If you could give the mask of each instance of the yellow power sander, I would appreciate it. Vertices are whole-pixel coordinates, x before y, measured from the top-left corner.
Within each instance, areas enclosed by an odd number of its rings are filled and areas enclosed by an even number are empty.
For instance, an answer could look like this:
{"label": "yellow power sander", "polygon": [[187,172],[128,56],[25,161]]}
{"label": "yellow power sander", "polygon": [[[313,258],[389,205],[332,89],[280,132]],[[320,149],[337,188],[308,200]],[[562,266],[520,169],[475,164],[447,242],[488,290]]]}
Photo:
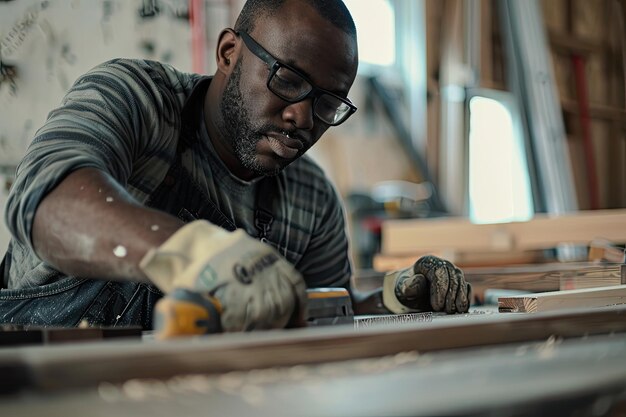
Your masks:
{"label": "yellow power sander", "polygon": [[[220,317],[222,310],[221,304],[217,298],[182,288],[178,288],[157,302],[155,309],[154,325],[155,329],[155,337],[159,339],[168,339],[183,336],[210,334],[221,332]],[[307,326],[315,326],[354,323],[354,315],[350,295],[345,288],[316,288],[307,290],[308,305],[305,314]]]}

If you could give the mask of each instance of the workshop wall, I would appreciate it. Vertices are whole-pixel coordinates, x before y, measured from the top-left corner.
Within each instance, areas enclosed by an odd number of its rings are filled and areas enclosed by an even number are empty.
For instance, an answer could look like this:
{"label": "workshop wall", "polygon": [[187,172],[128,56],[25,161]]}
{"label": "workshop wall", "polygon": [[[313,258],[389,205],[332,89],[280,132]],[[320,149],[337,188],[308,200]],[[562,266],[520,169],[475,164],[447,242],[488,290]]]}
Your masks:
{"label": "workshop wall", "polygon": [[75,1],[54,2],[29,0],[0,3],[0,35],[1,55],[4,72],[0,85],[0,166],[15,166],[22,156],[35,131],[41,126],[48,112],[57,105],[64,94],[79,75],[99,63],[114,57],[140,57],[165,61],[185,70],[191,70],[190,30],[188,22],[186,2],[161,3],[163,8],[167,4],[171,9],[151,17],[151,11],[143,6],[141,1],[106,0],[101,2]]}
{"label": "workshop wall", "polygon": [[[0,1],[0,175],[5,175],[8,180],[34,134],[77,76],[104,60],[119,56],[148,58],[168,62],[183,70],[193,70],[192,37],[189,20],[189,0],[105,0],[98,2],[79,0],[56,2],[38,0]],[[626,10],[625,0],[541,0],[541,4],[548,33],[565,121],[580,207],[584,209],[591,207],[576,89],[571,56],[574,51],[585,55],[592,137],[601,208],[626,207],[626,152],[623,67],[615,4],[620,3]],[[421,181],[380,110],[368,102],[368,89],[363,79],[358,77],[350,95],[359,108],[358,114],[342,126],[330,130],[311,152],[326,170],[343,196],[359,190],[368,192],[374,184],[389,180]],[[440,164],[441,106],[439,87],[442,57],[446,52],[441,41],[448,30],[445,11],[463,5],[463,0],[425,0],[428,102],[426,158],[436,181],[442,171],[454,168]],[[481,64],[480,85],[490,88],[506,90],[496,0],[481,0]],[[214,72],[213,49],[219,30],[233,22],[245,0],[203,0],[206,10],[205,55],[200,65],[205,73]],[[0,225],[0,252],[6,245],[8,236],[3,221]],[[4,210],[6,187],[0,188],[0,209]],[[153,13],[153,5],[159,5],[159,13]],[[0,186],[5,184],[5,178],[0,177]]]}
{"label": "workshop wall", "polygon": [[[567,133],[580,209],[615,208],[626,207],[626,94],[625,83],[626,45],[625,40],[626,0],[543,0],[541,4],[544,15]],[[581,60],[581,68],[576,68],[575,59]]]}
{"label": "workshop wall", "polygon": [[[539,0],[547,35],[557,89],[564,119],[579,209],[626,208],[626,91],[625,87],[626,43],[626,0]],[[459,71],[463,73],[465,39],[457,39],[457,44],[445,45],[444,40],[453,25],[449,15],[456,10],[463,11],[468,1],[460,0],[426,0],[427,21],[428,123],[428,159],[437,179],[445,171],[453,168],[440,164],[441,116],[441,97],[440,86],[442,70],[442,57],[456,47]],[[506,72],[498,0],[481,0],[472,4],[480,6],[480,73],[479,86],[499,90],[507,90]],[[582,59],[582,70],[577,73],[584,77],[578,80],[574,59],[577,55]],[[588,116],[581,117],[581,106],[585,106]],[[585,98],[580,86],[584,86]]]}
{"label": "workshop wall", "polygon": [[[0,3],[0,59],[4,69],[0,81],[0,174],[5,174],[8,182],[36,131],[43,123],[49,111],[54,108],[77,77],[99,63],[114,57],[138,57],[168,62],[182,70],[194,70],[192,48],[192,35],[189,21],[188,0],[161,0],[157,1],[135,0],[106,0],[99,2],[75,0],[59,2],[21,0]],[[380,109],[364,106],[366,89],[358,79],[351,93],[351,97],[360,109],[358,115],[338,128],[332,129],[311,153],[328,172],[341,194],[345,196],[356,189],[362,189],[368,192],[373,184],[390,179],[404,179],[415,182],[420,180],[397,142],[389,125],[379,115]],[[213,48],[221,28],[232,25],[245,0],[202,0],[205,6],[206,32],[204,42],[205,53],[202,72],[214,73]],[[4,250],[10,238],[3,221],[0,225],[0,252]],[[0,208],[3,213],[8,187],[0,187]],[[151,8],[158,4],[158,13]]]}
{"label": "workshop wall", "polygon": [[[189,0],[161,0],[157,2],[137,0],[69,1],[20,0],[0,3],[0,176],[0,207],[3,213],[7,191],[4,185],[10,178],[36,131],[43,123],[49,111],[56,107],[67,90],[78,76],[99,63],[115,57],[128,57],[152,59],[170,63],[183,71],[192,71],[193,66],[189,12]],[[207,51],[202,62],[196,63],[196,67],[208,73],[215,71],[210,50],[206,45],[213,45],[220,30],[229,24],[231,8],[228,0],[205,0],[205,35],[202,46]],[[0,252],[4,251],[10,237],[2,220],[0,227]]]}

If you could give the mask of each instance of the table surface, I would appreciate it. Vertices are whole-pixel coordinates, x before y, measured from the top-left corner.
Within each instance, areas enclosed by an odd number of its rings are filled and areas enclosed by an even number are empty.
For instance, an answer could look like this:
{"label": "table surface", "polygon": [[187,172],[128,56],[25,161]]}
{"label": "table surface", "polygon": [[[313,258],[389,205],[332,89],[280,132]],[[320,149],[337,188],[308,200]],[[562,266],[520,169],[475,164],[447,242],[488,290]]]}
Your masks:
{"label": "table surface", "polygon": [[[21,363],[39,387],[0,397],[0,414],[14,417],[38,415],[57,416],[77,415],[154,417],[179,414],[185,416],[216,414],[267,416],[283,415],[298,416],[367,416],[486,415],[495,416],[572,415],[574,410],[587,410],[600,416],[626,392],[626,331],[563,339],[547,336],[541,340],[482,346],[470,344],[462,348],[419,350],[404,347],[430,345],[409,338],[433,335],[459,342],[459,335],[475,337],[474,331],[495,330],[513,335],[542,327],[558,329],[579,325],[566,317],[586,317],[598,311],[622,327],[624,306],[579,312],[529,315],[501,314],[473,314],[449,317],[434,315],[432,320],[392,326],[376,326],[356,331],[343,326],[282,332],[267,332],[161,343],[149,340],[100,342],[59,346],[0,349],[0,365],[6,385],[8,365]],[[338,360],[291,364],[281,359],[281,355],[325,357],[325,350]],[[599,321],[586,319],[579,326],[610,328]],[[252,367],[264,354],[273,367]],[[368,349],[374,352],[394,352],[353,359]],[[209,369],[220,365],[225,370],[209,374],[198,368]],[[169,368],[167,373],[156,377],[159,373],[160,366]],[[126,369],[130,369],[127,377],[115,378]]]}
{"label": "table surface", "polygon": [[191,416],[219,415],[254,416],[349,416],[510,415],[567,415],[584,410],[602,416],[626,391],[626,335],[620,334],[566,340],[550,339],[540,342],[422,354],[407,352],[379,358],[228,373],[219,375],[180,375],[166,379],[132,379],[122,383],[102,382],[94,387],[47,393],[24,393],[0,398],[0,414],[13,417],[43,415],[51,417],[72,415],[153,417],[178,415]]}

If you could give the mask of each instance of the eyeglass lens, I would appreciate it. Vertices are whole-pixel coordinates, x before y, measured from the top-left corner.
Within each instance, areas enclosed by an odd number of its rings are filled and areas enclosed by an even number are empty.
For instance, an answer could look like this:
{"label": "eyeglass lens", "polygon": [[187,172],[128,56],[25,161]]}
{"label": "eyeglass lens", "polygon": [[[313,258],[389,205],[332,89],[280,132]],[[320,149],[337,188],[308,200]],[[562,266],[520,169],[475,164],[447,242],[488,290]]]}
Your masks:
{"label": "eyeglass lens", "polygon": [[[310,83],[305,80],[298,74],[286,67],[281,66],[274,72],[269,81],[268,86],[274,93],[287,100],[294,102],[302,99],[308,95],[313,89]],[[328,94],[322,94],[316,99],[314,110],[316,116],[326,123],[333,124],[339,123],[348,115],[350,108],[341,100]]]}

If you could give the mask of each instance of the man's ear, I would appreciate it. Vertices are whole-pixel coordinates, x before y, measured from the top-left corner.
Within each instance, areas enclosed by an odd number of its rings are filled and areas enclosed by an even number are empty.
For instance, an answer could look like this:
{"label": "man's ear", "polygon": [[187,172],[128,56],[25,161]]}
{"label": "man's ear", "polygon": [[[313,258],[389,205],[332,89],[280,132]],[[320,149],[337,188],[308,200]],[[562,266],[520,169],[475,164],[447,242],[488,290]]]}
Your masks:
{"label": "man's ear", "polygon": [[237,42],[238,37],[233,29],[228,28],[223,30],[219,35],[216,53],[217,70],[228,76],[235,66],[239,52],[239,42]]}

